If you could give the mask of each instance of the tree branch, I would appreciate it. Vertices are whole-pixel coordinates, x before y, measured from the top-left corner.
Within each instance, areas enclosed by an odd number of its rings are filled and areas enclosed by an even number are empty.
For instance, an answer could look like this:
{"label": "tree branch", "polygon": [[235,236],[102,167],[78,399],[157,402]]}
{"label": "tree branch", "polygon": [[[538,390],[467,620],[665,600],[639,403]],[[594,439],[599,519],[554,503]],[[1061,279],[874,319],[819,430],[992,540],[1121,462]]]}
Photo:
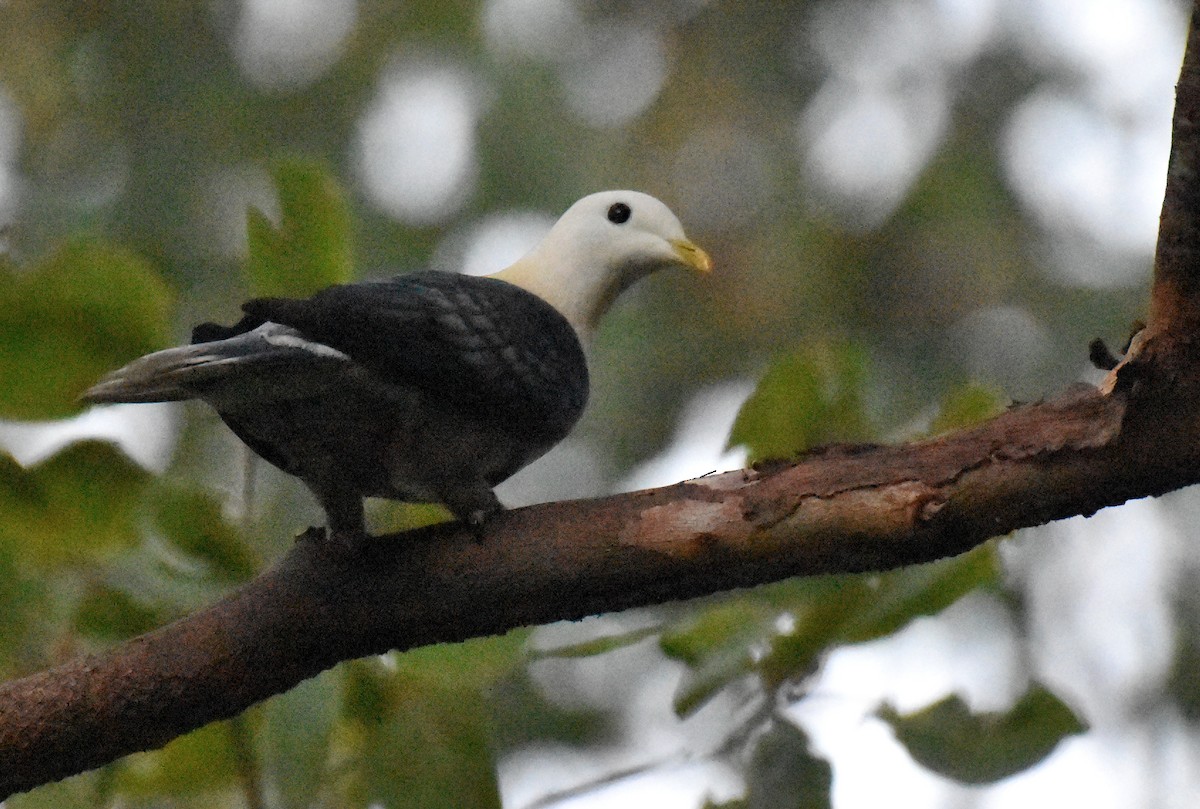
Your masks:
{"label": "tree branch", "polygon": [[1176,101],[1173,115],[1171,151],[1155,259],[1155,280],[1151,298],[1149,326],[1155,331],[1183,337],[1197,333],[1200,321],[1200,221],[1196,215],[1200,210],[1200,56],[1200,17],[1194,4],[1180,77],[1176,87]]}
{"label": "tree branch", "polygon": [[722,474],[659,489],[591,500],[547,504],[508,512],[491,521],[481,542],[454,523],[376,540],[370,558],[353,557],[327,543],[304,537],[272,568],[218,604],[98,656],[88,656],[0,687],[0,794],[8,794],[102,764],[126,753],[155,746],[201,724],[230,716],[347,658],[506,631],[510,628],[694,596],[801,575],[898,567],[961,552],[997,534],[1165,491],[1200,479],[1200,423],[1138,399],[1144,418],[1125,417],[1134,400],[1123,388],[1108,397],[1086,387],[1049,402],[1014,409],[975,429],[907,446],[831,449],[799,463]]}
{"label": "tree branch", "polygon": [[1200,482],[1200,366],[1193,337],[1200,325],[1200,133],[1200,20],[1194,11],[1180,84],[1149,323],[1124,360],[1099,389],[1080,387],[1046,402],[1015,408],[981,426],[906,446],[831,448],[801,459],[603,499],[546,504],[505,513],[489,523],[481,541],[452,524],[379,539],[365,560],[303,537],[270,571],[203,611],[96,656],[87,656],[0,687],[0,795],[9,795],[163,743],[188,730],[237,713],[347,658],[500,632],[518,627],[770,582],[791,576],[892,568],[961,553],[993,536]]}

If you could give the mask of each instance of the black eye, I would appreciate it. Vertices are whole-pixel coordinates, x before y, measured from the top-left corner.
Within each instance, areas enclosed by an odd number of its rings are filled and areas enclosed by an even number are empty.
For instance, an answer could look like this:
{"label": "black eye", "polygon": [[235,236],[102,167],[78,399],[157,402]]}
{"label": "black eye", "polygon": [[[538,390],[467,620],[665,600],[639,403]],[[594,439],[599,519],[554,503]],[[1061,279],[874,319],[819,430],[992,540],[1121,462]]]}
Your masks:
{"label": "black eye", "polygon": [[611,205],[607,213],[608,220],[616,224],[622,224],[628,221],[631,215],[631,209],[626,203],[618,202]]}

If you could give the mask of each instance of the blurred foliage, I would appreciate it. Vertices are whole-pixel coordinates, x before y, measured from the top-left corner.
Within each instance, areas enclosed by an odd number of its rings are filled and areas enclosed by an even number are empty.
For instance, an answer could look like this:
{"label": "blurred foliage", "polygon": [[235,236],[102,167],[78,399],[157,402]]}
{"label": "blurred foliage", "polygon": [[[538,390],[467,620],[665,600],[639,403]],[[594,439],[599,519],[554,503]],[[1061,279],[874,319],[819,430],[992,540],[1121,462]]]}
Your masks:
{"label": "blurred foliage", "polygon": [[5,455],[0,456],[0,543],[13,549],[32,565],[51,569],[129,545],[134,539],[140,493],[149,476],[110,445],[90,442],[74,445],[32,468],[25,469]]}
{"label": "blurred foliage", "polygon": [[488,712],[482,688],[507,676],[521,659],[525,632],[515,632],[502,637],[474,640],[454,646],[425,647],[395,658],[394,670],[362,661],[353,665],[346,702],[347,721],[341,741],[355,765],[346,775],[347,791],[355,805],[379,805],[420,809],[424,807],[501,806],[491,754]]}
{"label": "blurred foliage", "polygon": [[758,741],[748,769],[750,775],[747,786],[746,809],[769,809],[773,807],[791,807],[795,809],[828,809],[831,805],[830,793],[832,774],[829,764],[811,753],[806,734],[790,722],[778,722],[771,725]]}
{"label": "blurred foliage", "polygon": [[730,446],[742,445],[747,448],[751,462],[792,457],[819,444],[860,441],[872,433],[866,421],[863,399],[868,359],[862,349],[850,344],[834,345],[819,343],[797,350],[772,364],[738,414],[729,439]]}
{"label": "blurred foliage", "polygon": [[293,809],[317,805],[329,779],[327,762],[330,758],[330,745],[341,714],[346,671],[339,668],[309,679],[290,691],[266,703],[259,714],[263,720],[256,733],[261,749],[263,780],[270,794],[277,796],[272,805]]}
{"label": "blurred foliage", "polygon": [[328,286],[349,281],[353,273],[352,224],[348,205],[334,177],[319,163],[292,159],[278,162],[273,172],[281,213],[278,227],[272,224],[267,215],[252,207],[248,214],[249,255],[246,266],[252,294],[257,297],[281,296],[304,297]]}
{"label": "blurred foliage", "polygon": [[159,750],[135,754],[110,767],[115,771],[114,785],[117,792],[133,800],[202,798],[210,791],[227,787],[234,783],[238,769],[238,761],[229,722],[215,722],[173,740]]}
{"label": "blurred foliage", "polygon": [[[517,209],[551,214],[599,187],[639,187],[664,198],[717,263],[712,278],[654,277],[628,294],[605,325],[592,358],[593,402],[573,439],[589,448],[597,479],[616,480],[669,442],[684,402],[715,381],[759,379],[728,437],[757,460],[792,456],[824,443],[868,441],[955,430],[1077,377],[1091,337],[1119,338],[1145,298],[1144,284],[1072,285],[1046,268],[1066,251],[1043,217],[1025,207],[1006,176],[1003,133],[1016,106],[1042,84],[1064,84],[1045,59],[1020,54],[1004,39],[939,75],[926,64],[880,82],[905,97],[916,83],[945,91],[945,129],[882,214],[818,189],[805,121],[830,95],[851,94],[857,79],[835,74],[834,58],[853,53],[884,6],[832,0],[568,5],[599,33],[651,32],[664,83],[648,107],[624,122],[597,125],[578,113],[578,86],[592,77],[617,80],[590,62],[603,47],[568,53],[571,36],[506,49],[490,41],[485,15],[499,3],[376,0],[355,5],[356,22],[327,67],[307,80],[270,86],[244,66],[238,43],[252,3],[11,0],[0,7],[0,418],[51,419],[75,414],[78,394],[105,372],[182,334],[197,320],[229,319],[245,295],[301,295],[329,283],[417,268],[491,215]],[[829,806],[830,770],[779,707],[799,699],[832,648],[884,638],[978,590],[997,592],[1020,618],[1019,596],[1005,588],[995,542],[956,558],[888,573],[801,579],[661,610],[654,626],[529,654],[522,634],[348,662],[228,722],[212,724],[166,746],[7,801],[14,808],[122,806],[229,807],[499,806],[498,763],[529,745],[587,750],[621,743],[620,707],[556,702],[526,663],[553,659],[597,666],[655,636],[661,652],[683,669],[672,707],[691,718],[724,695],[743,700],[719,755],[744,770],[747,795],[725,807]],[[242,462],[218,419],[192,408],[168,474],[155,479],[106,443],[82,442],[26,469],[0,451],[0,674],[10,678],[141,633],[209,603],[279,555],[306,518],[307,494],[271,470],[259,470],[256,503],[242,502]],[[459,69],[473,81],[472,165],[463,204],[440,221],[402,222],[369,193],[359,173],[364,112],[391,91],[383,79],[398,66]],[[882,710],[917,761],[972,784],[1031,767],[1080,724],[1052,694],[1037,688],[1005,714],[973,716],[953,698],[908,718]],[[998,340],[973,348],[965,323],[1004,306],[1028,313],[1041,342],[1006,365]],[[1182,643],[1171,687],[1196,716],[1195,631]],[[374,515],[393,528],[442,518],[441,509],[380,506]],[[856,35],[829,39],[810,33],[841,16]],[[1140,265],[1148,278],[1148,254],[1106,259]],[[1103,259],[1089,243],[1079,263]],[[893,52],[858,57],[890,64]]]}
{"label": "blurred foliage", "polygon": [[261,564],[247,544],[243,532],[228,521],[222,513],[220,505],[210,494],[180,489],[168,489],[158,492],[153,507],[154,531],[174,549],[187,555],[193,562],[204,565],[203,575],[218,582],[235,583],[249,579]]}
{"label": "blurred foliage", "polygon": [[33,419],[60,417],[78,410],[78,396],[104,372],[150,350],[164,347],[167,339],[170,296],[167,286],[146,262],[124,249],[93,240],[75,240],[30,267],[19,267],[0,255],[0,366],[0,378],[20,383],[0,385],[0,418]]}
{"label": "blurred foliage", "polygon": [[790,809],[828,809],[832,806],[831,799],[832,773],[829,764],[810,752],[806,734],[793,724],[786,722],[771,723],[757,743],[748,770],[748,780],[745,798],[718,803],[707,801],[701,809],[770,809],[786,807]]}
{"label": "blurred foliage", "polygon": [[1087,727],[1064,702],[1043,687],[1034,685],[1008,712],[974,714],[957,695],[952,695],[918,712],[901,715],[888,705],[878,712],[890,725],[916,761],[936,772],[964,783],[985,784],[1005,778],[1033,766],[1049,755],[1063,738],[1083,732]]}
{"label": "blurred foliage", "polygon": [[1006,403],[1004,396],[992,387],[976,384],[968,384],[952,390],[942,402],[938,412],[931,424],[930,431],[934,436],[976,424],[1002,411]]}
{"label": "blurred foliage", "polygon": [[800,682],[816,670],[822,655],[834,645],[869,641],[893,633],[915,618],[936,614],[970,591],[999,586],[1000,568],[994,544],[990,542],[958,557],[886,573],[801,578],[759,588],[736,600],[719,599],[712,607],[698,609],[692,616],[663,633],[659,642],[666,655],[689,665],[676,694],[675,710],[682,715],[691,714],[722,690],[752,673],[769,693]]}
{"label": "blurred foliage", "polygon": [[41,787],[33,791],[14,796],[5,801],[5,806],[9,809],[90,809],[107,804],[107,800],[112,794],[108,786],[111,779],[108,771],[96,771]]}
{"label": "blurred foliage", "polygon": [[[1174,706],[1193,723],[1200,722],[1200,679],[1196,676],[1200,668],[1200,631],[1183,631],[1178,634],[1172,663],[1164,688],[1172,696]],[[1185,591],[1176,595],[1176,607],[1185,618],[1180,623],[1185,627],[1200,627],[1200,598],[1192,591]]]}
{"label": "blurred foliage", "polygon": [[625,632],[555,647],[545,651],[529,650],[528,659],[535,660],[542,658],[586,658],[618,650],[638,643],[648,638],[659,637],[662,627],[655,625]]}

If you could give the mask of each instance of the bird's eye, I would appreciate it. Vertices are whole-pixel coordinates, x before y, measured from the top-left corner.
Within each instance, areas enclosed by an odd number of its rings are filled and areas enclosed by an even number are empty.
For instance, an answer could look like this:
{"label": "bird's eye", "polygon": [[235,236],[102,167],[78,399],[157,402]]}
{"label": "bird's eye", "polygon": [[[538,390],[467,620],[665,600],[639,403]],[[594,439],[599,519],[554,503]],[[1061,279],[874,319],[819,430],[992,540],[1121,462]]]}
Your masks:
{"label": "bird's eye", "polygon": [[631,209],[626,203],[618,202],[611,205],[607,213],[608,220],[616,224],[622,224],[628,221],[631,215]]}

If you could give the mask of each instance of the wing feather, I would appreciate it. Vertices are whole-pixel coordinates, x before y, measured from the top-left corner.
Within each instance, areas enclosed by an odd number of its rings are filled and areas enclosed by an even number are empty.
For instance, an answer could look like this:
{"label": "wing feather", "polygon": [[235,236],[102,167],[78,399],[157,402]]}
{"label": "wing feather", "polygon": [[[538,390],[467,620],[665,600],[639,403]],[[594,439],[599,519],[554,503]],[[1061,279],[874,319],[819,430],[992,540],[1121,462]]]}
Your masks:
{"label": "wing feather", "polygon": [[268,320],[290,326],[307,338],[337,349],[385,381],[419,388],[480,419],[500,419],[540,435],[560,437],[572,427],[586,404],[588,385],[586,361],[578,338],[564,317],[543,300],[521,288],[496,279],[428,271],[388,279],[329,287],[306,299],[266,298],[251,300],[243,306],[247,317],[231,330]]}

